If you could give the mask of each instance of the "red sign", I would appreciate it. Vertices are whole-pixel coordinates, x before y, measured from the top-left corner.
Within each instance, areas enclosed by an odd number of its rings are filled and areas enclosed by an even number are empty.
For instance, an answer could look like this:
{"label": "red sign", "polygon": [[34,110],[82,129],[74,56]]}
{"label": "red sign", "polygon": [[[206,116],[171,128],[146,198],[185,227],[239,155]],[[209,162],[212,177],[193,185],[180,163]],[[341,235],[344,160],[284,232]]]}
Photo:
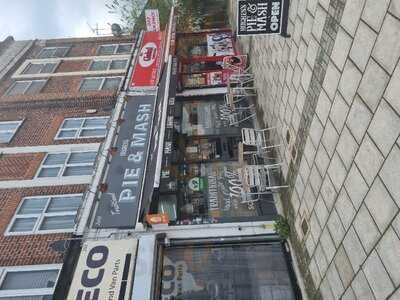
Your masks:
{"label": "red sign", "polygon": [[140,49],[131,79],[130,84],[130,88],[149,87],[157,85],[159,77],[162,64],[163,56],[163,32],[145,32],[141,45],[141,49]]}

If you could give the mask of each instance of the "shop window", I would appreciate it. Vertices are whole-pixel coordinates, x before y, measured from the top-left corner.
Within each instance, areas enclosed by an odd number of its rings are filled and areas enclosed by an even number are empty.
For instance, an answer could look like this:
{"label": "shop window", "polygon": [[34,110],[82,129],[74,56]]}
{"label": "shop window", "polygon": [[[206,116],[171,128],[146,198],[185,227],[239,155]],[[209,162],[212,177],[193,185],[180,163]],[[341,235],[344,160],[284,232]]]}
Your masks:
{"label": "shop window", "polygon": [[29,63],[26,67],[22,73],[23,74],[46,74],[53,73],[55,70],[57,66],[57,63]]}
{"label": "shop window", "polygon": [[6,95],[28,94],[32,94],[39,93],[42,89],[46,83],[46,80],[31,80],[27,81],[18,81],[14,82],[12,86],[7,90]]}
{"label": "shop window", "polygon": [[106,90],[114,90],[118,89],[119,86],[122,79],[122,77],[98,77],[94,78],[90,77],[92,78],[86,78],[82,80],[80,88],[80,91],[87,91]]}
{"label": "shop window", "polygon": [[22,121],[10,121],[0,122],[0,143],[9,143],[12,139],[19,127],[22,123],[24,121],[20,120]]}
{"label": "shop window", "polygon": [[10,235],[32,234],[41,233],[66,232],[72,232],[75,224],[75,216],[82,201],[82,194],[77,194],[75,195],[64,195],[46,196],[30,197],[24,198],[13,219],[9,226],[8,233]]}
{"label": "shop window", "polygon": [[41,50],[38,56],[38,58],[56,58],[65,57],[70,47],[46,47]]}
{"label": "shop window", "polygon": [[68,139],[91,138],[95,138],[102,137],[106,136],[107,128],[106,128],[109,117],[91,117],[89,118],[68,118],[64,120],[56,136],[56,139]]}
{"label": "shop window", "polygon": [[99,46],[97,53],[97,55],[105,55],[124,54],[128,54],[132,51],[133,45],[134,44],[106,44],[108,45],[103,45]]}
{"label": "shop window", "polygon": [[4,272],[0,278],[0,299],[9,300],[21,300],[25,299],[34,300],[51,300],[61,267],[61,265],[36,265],[32,266],[28,266],[8,267],[4,268]]}
{"label": "shop window", "polygon": [[97,71],[116,70],[122,70],[126,69],[128,59],[124,59],[120,60],[93,60],[89,68],[90,71]]}
{"label": "shop window", "polygon": [[163,256],[161,291],[161,300],[172,299],[190,300],[197,299],[237,300],[242,299],[279,299],[292,300],[296,299],[281,243],[258,244],[211,245],[203,246],[190,246],[171,248],[165,248]]}
{"label": "shop window", "polygon": [[41,165],[37,174],[37,177],[62,177],[71,176],[88,175],[92,175],[93,171],[93,168],[97,152],[71,152],[69,153],[65,153],[47,154]]}

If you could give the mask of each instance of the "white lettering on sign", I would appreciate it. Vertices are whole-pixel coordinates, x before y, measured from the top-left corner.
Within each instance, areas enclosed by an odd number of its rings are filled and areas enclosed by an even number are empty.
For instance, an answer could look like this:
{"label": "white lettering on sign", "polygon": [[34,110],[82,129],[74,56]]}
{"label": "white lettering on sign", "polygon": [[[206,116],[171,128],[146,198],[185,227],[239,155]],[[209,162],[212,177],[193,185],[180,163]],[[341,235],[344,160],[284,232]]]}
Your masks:
{"label": "white lettering on sign", "polygon": [[271,16],[271,21],[270,28],[272,31],[276,31],[279,29],[279,25],[280,7],[280,3],[278,2],[274,2],[272,3]]}
{"label": "white lettering on sign", "polygon": [[[131,137],[131,140],[124,140],[122,143],[120,156],[126,157],[128,162],[136,164],[142,164],[145,158],[145,146],[147,141],[148,141],[152,115],[152,104],[140,104],[138,108],[133,128],[134,130]],[[119,195],[118,202],[132,202],[136,201],[137,193],[137,188],[139,187],[140,177],[143,169],[141,165],[134,167],[130,166],[124,169],[124,173],[123,180],[121,184],[122,190]],[[113,214],[119,214],[120,210],[114,208],[118,206],[114,204]]]}

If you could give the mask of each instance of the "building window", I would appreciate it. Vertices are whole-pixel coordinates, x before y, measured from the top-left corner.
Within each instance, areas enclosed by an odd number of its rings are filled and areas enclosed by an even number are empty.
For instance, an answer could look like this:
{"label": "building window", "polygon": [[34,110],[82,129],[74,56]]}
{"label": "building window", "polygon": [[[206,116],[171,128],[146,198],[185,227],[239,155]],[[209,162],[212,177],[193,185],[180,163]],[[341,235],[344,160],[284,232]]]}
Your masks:
{"label": "building window", "polygon": [[123,59],[119,60],[98,60],[92,61],[92,62],[89,68],[90,71],[96,71],[115,70],[123,70],[126,68],[127,64],[127,59]]}
{"label": "building window", "polygon": [[9,226],[8,233],[12,235],[60,232],[72,232],[75,222],[75,216],[82,201],[82,194],[76,194],[74,195],[37,196],[24,198],[13,219]]}
{"label": "building window", "polygon": [[35,265],[31,266],[6,267],[0,279],[0,299],[10,299],[14,300],[26,299],[51,300],[61,267],[61,265]]}
{"label": "building window", "polygon": [[12,86],[7,90],[6,95],[28,94],[32,94],[39,93],[42,89],[46,83],[46,80],[32,80],[28,81],[18,81],[14,82]]}
{"label": "building window", "polygon": [[38,58],[54,58],[65,57],[70,47],[46,47],[41,50],[38,56]]}
{"label": "building window", "polygon": [[15,134],[17,130],[22,123],[22,121],[8,121],[4,122],[0,122],[0,143],[9,143]]}
{"label": "building window", "polygon": [[46,74],[53,73],[55,70],[57,66],[57,63],[29,63],[26,67],[22,73],[23,74]]}
{"label": "building window", "polygon": [[92,175],[93,171],[93,168],[97,152],[72,152],[68,153],[61,153],[47,154],[37,174],[37,177],[64,177],[71,176],[88,175]]}
{"label": "building window", "polygon": [[105,90],[114,90],[118,89],[119,86],[122,79],[122,77],[98,77],[96,78],[86,78],[81,82],[80,91],[86,91]]}
{"label": "building window", "polygon": [[97,55],[105,55],[124,54],[129,54],[131,51],[133,47],[133,44],[106,44],[108,45],[103,45],[99,46],[98,50]]}
{"label": "building window", "polygon": [[68,139],[89,138],[104,137],[106,134],[107,128],[106,128],[109,117],[92,117],[88,118],[68,118],[64,120],[57,134],[56,139]]}

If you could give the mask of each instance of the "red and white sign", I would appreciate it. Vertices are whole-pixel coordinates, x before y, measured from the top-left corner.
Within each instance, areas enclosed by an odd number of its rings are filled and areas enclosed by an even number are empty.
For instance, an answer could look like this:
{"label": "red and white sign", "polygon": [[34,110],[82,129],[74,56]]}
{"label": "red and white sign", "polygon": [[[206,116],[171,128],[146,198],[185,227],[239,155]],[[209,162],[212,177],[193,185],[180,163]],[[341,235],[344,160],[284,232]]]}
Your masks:
{"label": "red and white sign", "polygon": [[141,45],[141,46],[130,82],[130,89],[148,87],[156,86],[158,82],[161,69],[162,65],[163,53],[163,32],[145,32]]}
{"label": "red and white sign", "polygon": [[158,9],[146,9],[145,12],[146,25],[147,31],[152,31],[150,32],[156,31],[160,31],[160,24],[159,13]]}

